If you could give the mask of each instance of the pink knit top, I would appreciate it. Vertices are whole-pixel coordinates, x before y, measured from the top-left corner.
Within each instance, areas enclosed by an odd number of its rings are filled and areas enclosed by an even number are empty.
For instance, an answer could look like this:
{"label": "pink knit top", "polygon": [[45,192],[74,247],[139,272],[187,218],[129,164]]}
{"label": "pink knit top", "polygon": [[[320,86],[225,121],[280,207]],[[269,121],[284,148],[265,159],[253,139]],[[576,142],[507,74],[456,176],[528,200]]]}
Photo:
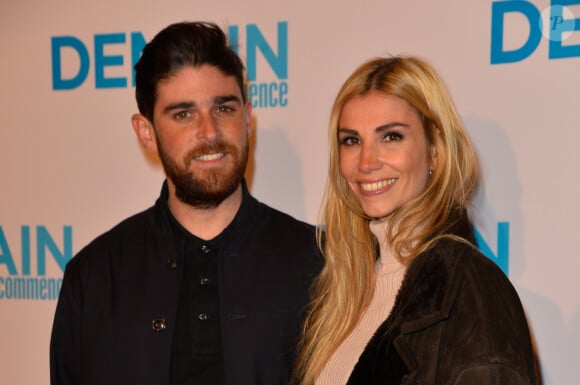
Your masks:
{"label": "pink knit top", "polygon": [[392,254],[386,244],[385,238],[387,222],[371,221],[370,229],[380,243],[380,257],[376,264],[376,284],[373,297],[368,307],[353,330],[335,351],[323,369],[316,381],[316,385],[345,385],[353,369],[368,342],[374,333],[391,312],[397,292],[401,285],[405,271],[405,267]]}

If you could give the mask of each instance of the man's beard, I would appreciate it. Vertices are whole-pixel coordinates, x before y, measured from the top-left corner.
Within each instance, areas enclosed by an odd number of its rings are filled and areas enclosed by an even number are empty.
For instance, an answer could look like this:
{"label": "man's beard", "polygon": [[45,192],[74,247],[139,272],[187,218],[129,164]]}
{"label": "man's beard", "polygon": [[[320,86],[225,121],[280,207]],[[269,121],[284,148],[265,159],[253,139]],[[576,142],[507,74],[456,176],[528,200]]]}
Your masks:
{"label": "man's beard", "polygon": [[[183,202],[197,208],[215,208],[235,191],[243,179],[248,159],[248,149],[249,145],[247,140],[239,149],[235,146],[221,141],[210,143],[205,143],[188,152],[180,164],[166,153],[158,140],[158,152],[167,176],[175,186],[177,198]],[[234,163],[231,167],[219,169],[192,170],[190,166],[196,157],[206,154],[223,152],[234,158]]]}

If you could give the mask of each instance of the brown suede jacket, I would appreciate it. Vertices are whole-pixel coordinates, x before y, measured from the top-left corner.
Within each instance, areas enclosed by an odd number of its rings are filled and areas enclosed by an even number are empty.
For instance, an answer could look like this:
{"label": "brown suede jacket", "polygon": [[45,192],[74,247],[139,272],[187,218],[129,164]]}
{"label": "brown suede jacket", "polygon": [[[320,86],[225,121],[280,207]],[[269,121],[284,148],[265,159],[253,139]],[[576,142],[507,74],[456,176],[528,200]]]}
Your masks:
{"label": "brown suede jacket", "polygon": [[[527,321],[517,293],[502,271],[474,247],[466,243],[443,237],[431,248],[417,257],[409,267],[399,292],[392,312],[370,340],[349,378],[348,385],[398,384],[408,385],[536,385],[536,377],[534,355]],[[465,216],[455,224],[452,233],[471,239],[471,228]]]}

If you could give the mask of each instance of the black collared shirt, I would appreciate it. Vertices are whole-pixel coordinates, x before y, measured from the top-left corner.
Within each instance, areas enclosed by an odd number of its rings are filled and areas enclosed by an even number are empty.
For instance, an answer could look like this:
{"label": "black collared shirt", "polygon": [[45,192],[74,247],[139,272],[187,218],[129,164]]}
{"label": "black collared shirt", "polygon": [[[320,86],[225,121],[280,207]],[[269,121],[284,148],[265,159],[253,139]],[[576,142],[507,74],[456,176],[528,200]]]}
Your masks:
{"label": "black collared shirt", "polygon": [[169,213],[177,251],[181,255],[184,267],[171,354],[171,385],[225,385],[225,375],[222,337],[220,320],[218,269],[218,254],[224,247],[235,221],[235,218],[223,232],[213,239],[207,241],[194,236],[181,226],[173,216]]}

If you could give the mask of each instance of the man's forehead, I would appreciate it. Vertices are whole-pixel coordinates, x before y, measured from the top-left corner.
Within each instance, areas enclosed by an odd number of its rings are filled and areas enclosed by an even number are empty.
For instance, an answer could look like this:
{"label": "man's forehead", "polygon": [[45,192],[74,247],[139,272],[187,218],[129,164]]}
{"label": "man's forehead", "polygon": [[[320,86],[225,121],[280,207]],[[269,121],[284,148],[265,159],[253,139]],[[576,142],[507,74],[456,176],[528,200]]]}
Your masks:
{"label": "man's forehead", "polygon": [[203,80],[210,79],[217,83],[220,82],[226,84],[237,84],[237,80],[235,74],[228,74],[218,67],[210,64],[204,64],[199,66],[185,65],[173,71],[164,78],[161,79],[158,84],[170,82],[173,79],[181,79],[186,78]]}
{"label": "man's forehead", "polygon": [[242,92],[236,79],[233,75],[224,74],[220,69],[214,66],[204,65],[199,67],[193,67],[189,66],[183,67],[170,76],[159,81],[157,85],[157,102],[162,103],[170,103],[187,100],[198,103],[210,103],[226,99],[243,101]]}

